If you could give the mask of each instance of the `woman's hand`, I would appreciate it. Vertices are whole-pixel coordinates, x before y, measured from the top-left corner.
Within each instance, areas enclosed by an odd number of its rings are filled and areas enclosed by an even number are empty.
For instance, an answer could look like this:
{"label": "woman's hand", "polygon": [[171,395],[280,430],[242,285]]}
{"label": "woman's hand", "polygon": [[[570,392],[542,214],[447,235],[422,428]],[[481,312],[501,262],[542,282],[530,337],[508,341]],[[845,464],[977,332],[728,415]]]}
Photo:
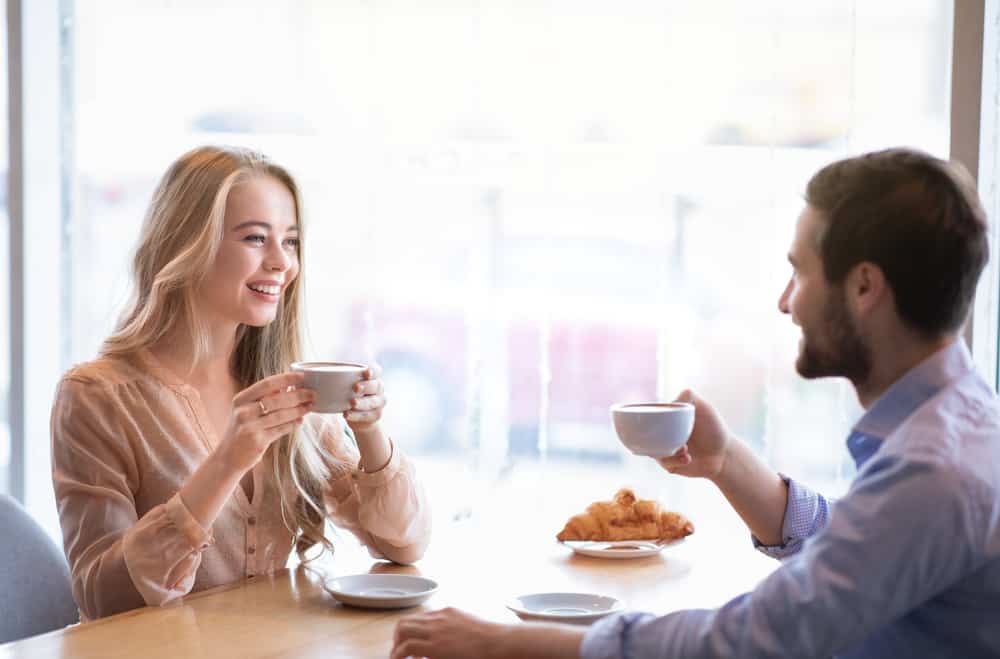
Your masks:
{"label": "woman's hand", "polygon": [[485,621],[453,608],[403,617],[396,625],[391,659],[404,659],[408,657],[424,657],[428,659],[452,659],[487,658],[495,645],[495,636],[503,629],[500,625]]}
{"label": "woman's hand", "polygon": [[370,431],[379,421],[386,403],[383,384],[379,377],[382,370],[380,366],[374,365],[365,369],[362,373],[362,379],[353,386],[356,397],[351,400],[351,409],[342,414],[345,420],[355,434],[364,434]]}
{"label": "woman's hand", "polygon": [[242,473],[247,472],[257,464],[274,441],[292,432],[312,408],[316,393],[310,389],[299,388],[303,381],[303,374],[289,372],[265,378],[237,394],[233,400],[231,416],[224,436],[217,450],[225,457],[225,462]]}
{"label": "woman's hand", "polygon": [[691,477],[702,477],[713,481],[722,472],[731,444],[738,441],[733,438],[720,415],[710,404],[689,390],[684,390],[675,401],[691,403],[695,408],[695,419],[692,432],[686,444],[673,455],[658,460],[659,464],[670,473]]}

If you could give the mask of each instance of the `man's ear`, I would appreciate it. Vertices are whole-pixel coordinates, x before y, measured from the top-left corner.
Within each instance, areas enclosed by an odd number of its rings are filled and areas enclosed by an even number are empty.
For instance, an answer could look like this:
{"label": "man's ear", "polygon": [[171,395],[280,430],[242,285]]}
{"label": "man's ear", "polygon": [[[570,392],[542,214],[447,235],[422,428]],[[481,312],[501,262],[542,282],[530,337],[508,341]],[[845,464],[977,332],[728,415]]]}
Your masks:
{"label": "man's ear", "polygon": [[848,274],[845,280],[845,291],[848,302],[855,312],[861,315],[869,314],[887,299],[888,287],[884,274],[880,267],[870,262],[864,261],[855,265]]}

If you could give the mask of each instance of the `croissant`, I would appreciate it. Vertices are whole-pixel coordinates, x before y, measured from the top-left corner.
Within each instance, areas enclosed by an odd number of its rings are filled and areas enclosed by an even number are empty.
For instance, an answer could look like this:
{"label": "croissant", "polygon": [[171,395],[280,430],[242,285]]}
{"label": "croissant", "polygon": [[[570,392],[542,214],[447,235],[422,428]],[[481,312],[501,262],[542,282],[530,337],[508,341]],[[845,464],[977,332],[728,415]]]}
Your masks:
{"label": "croissant", "polygon": [[557,537],[558,541],[575,540],[612,541],[627,540],[647,540],[670,541],[686,537],[694,532],[693,524],[684,516],[675,512],[662,510],[656,501],[638,499],[630,488],[622,488],[615,495],[613,501],[599,501],[591,504],[585,512],[571,517]]}

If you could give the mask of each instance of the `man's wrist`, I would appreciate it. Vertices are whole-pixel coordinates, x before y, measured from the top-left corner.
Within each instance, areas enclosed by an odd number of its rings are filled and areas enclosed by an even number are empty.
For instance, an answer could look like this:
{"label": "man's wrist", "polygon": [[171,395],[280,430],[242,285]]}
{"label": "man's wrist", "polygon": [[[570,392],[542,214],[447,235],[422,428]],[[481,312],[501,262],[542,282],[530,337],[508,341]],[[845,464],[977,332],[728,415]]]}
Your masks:
{"label": "man's wrist", "polygon": [[731,435],[726,442],[726,446],[723,452],[719,469],[717,473],[709,479],[718,488],[723,491],[732,486],[734,477],[734,469],[737,465],[740,458],[737,454],[740,450],[745,447],[737,437]]}

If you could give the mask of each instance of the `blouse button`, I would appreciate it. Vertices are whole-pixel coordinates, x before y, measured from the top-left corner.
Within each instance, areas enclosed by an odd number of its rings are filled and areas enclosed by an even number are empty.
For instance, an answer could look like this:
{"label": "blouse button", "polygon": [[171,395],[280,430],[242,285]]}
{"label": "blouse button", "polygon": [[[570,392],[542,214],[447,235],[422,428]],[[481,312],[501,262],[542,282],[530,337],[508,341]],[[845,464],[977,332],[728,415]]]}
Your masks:
{"label": "blouse button", "polygon": [[255,554],[256,548],[255,550],[255,546],[251,545],[252,546],[249,546],[247,550],[248,554]]}
{"label": "blouse button", "polygon": [[247,519],[247,524],[252,526],[256,524],[256,519],[253,515]]}

